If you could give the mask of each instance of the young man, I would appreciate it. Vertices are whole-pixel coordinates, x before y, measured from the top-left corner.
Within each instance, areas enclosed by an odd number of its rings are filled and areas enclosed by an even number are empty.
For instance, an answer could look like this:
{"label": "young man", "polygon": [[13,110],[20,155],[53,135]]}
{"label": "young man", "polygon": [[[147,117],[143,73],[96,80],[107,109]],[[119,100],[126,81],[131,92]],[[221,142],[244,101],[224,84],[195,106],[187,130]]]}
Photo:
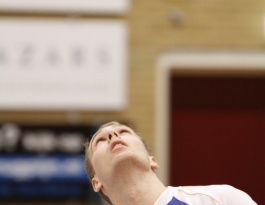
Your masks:
{"label": "young man", "polygon": [[128,126],[115,122],[111,122],[101,126],[97,132],[93,136],[90,142],[86,143],[85,157],[85,166],[92,185],[95,192],[100,192],[107,202],[114,205],[257,205],[246,193],[227,185],[195,186],[185,187],[166,187],[159,179],[153,170],[158,169],[158,164],[155,158],[149,155],[148,149],[142,139]]}

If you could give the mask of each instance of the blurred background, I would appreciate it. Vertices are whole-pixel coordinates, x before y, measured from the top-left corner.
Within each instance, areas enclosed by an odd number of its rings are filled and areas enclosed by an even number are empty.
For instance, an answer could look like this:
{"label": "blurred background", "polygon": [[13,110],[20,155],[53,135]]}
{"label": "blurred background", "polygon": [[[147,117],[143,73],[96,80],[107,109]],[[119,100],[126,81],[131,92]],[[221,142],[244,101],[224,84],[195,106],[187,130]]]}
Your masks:
{"label": "blurred background", "polygon": [[261,0],[210,1],[182,0],[133,1],[125,0],[108,1],[104,0],[53,1],[35,0],[0,0],[0,204],[50,204],[57,205],[102,204],[100,197],[92,191],[84,169],[84,155],[83,144],[101,123],[113,120],[131,124],[147,142],[160,165],[159,175],[165,184],[174,186],[218,184],[229,184],[246,192],[260,205],[265,203],[265,1]]}

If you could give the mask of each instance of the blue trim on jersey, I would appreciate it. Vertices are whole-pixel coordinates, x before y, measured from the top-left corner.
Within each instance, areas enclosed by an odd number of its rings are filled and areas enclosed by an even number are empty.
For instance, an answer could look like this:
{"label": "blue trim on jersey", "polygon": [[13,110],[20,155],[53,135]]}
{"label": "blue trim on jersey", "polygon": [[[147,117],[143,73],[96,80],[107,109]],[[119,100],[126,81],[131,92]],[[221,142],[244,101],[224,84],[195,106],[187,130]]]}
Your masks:
{"label": "blue trim on jersey", "polygon": [[166,205],[189,205],[186,203],[181,201],[174,197],[172,197],[171,201]]}

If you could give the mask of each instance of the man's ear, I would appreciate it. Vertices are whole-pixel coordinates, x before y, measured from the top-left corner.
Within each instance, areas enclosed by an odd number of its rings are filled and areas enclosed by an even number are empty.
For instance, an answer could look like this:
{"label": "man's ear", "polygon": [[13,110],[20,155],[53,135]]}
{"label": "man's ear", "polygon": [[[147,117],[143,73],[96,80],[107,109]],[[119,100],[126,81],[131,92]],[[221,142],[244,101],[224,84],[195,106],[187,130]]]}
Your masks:
{"label": "man's ear", "polygon": [[102,184],[98,178],[97,177],[93,177],[92,181],[91,179],[92,186],[95,192],[99,192],[101,189],[103,185]]}
{"label": "man's ear", "polygon": [[150,164],[150,165],[153,171],[154,170],[159,168],[159,166],[155,157],[151,156],[149,156]]}

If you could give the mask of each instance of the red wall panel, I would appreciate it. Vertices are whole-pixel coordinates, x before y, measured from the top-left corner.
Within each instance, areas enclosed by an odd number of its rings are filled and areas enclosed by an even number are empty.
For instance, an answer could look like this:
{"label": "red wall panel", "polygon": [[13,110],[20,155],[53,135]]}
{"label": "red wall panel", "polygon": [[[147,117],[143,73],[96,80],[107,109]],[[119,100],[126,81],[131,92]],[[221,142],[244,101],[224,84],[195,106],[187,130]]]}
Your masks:
{"label": "red wall panel", "polygon": [[265,120],[265,112],[264,108],[265,102],[265,83],[264,79],[258,78],[214,78],[172,77],[171,82],[171,112],[170,123],[171,127],[170,160],[170,181],[172,185],[195,185],[218,184],[229,184],[245,191],[259,204],[265,204],[264,198],[265,194]]}

